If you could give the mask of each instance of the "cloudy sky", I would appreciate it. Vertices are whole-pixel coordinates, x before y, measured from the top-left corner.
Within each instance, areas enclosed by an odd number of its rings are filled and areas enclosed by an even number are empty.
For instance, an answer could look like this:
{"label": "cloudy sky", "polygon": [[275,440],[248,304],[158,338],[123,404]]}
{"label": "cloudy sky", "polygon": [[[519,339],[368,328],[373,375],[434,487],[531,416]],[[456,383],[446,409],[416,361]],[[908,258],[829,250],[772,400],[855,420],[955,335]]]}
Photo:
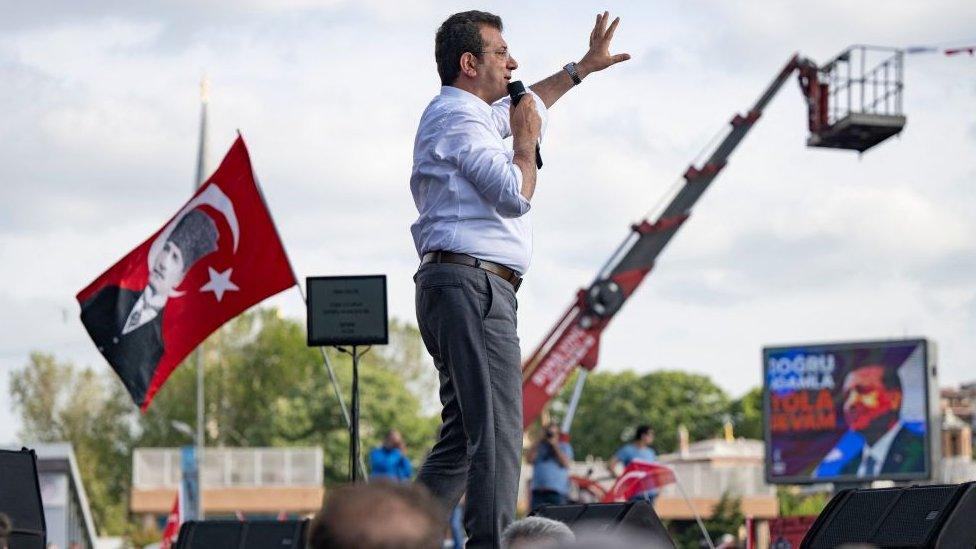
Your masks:
{"label": "cloudy sky", "polygon": [[[594,14],[605,7],[623,18],[612,50],[630,52],[634,59],[588,79],[552,108],[534,210],[535,256],[519,298],[522,351],[529,352],[625,236],[630,224],[643,218],[727,120],[748,107],[795,50],[821,63],[851,44],[956,46],[976,44],[976,5],[965,0],[921,2],[618,2],[607,6],[580,2],[486,2],[482,4],[251,0],[240,2],[0,2],[0,249],[0,442],[15,436],[7,389],[9,372],[24,365],[32,349],[107,370],[79,322],[75,293],[159,227],[188,198],[193,184],[201,75],[211,78],[211,166],[215,165],[241,129],[274,216],[299,276],[386,273],[392,315],[414,318],[412,278],[417,262],[408,228],[416,215],[408,188],[413,137],[420,114],[438,88],[432,50],[434,29],[447,15],[465,9],[487,9],[504,17],[506,38],[520,66],[515,76],[531,84],[584,54]],[[806,148],[805,107],[794,81],[788,82],[661,258],[656,269],[611,325],[602,342],[601,369],[646,372],[665,368],[707,373],[734,396],[761,382],[760,348],[768,344],[925,336],[938,343],[943,385],[976,379],[976,191],[976,57],[921,54],[906,57],[904,107],[909,122],[902,135],[865,154]],[[268,301],[296,319],[304,314],[298,292],[290,291]]]}

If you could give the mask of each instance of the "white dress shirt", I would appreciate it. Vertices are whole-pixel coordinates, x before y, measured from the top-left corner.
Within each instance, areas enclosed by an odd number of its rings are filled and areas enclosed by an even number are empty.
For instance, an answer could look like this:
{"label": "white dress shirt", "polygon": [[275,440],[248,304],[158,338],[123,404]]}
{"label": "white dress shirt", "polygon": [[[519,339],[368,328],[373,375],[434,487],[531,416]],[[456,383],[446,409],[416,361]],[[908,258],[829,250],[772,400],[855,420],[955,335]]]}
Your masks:
{"label": "white dress shirt", "polygon": [[[431,251],[462,253],[504,265],[523,275],[528,269],[532,253],[532,232],[529,202],[520,193],[523,176],[519,167],[513,163],[514,152],[503,141],[511,135],[509,113],[511,100],[507,97],[491,105],[469,92],[450,86],[442,86],[440,94],[432,100],[422,115],[416,136],[410,187],[419,215],[411,230],[418,255]],[[547,111],[541,99],[530,91],[541,117],[543,135],[547,124]]]}
{"label": "white dress shirt", "polygon": [[[901,429],[904,424],[900,420],[871,446],[866,445],[863,447],[861,461],[857,473],[857,477],[874,476],[879,474],[887,457],[888,452],[897,434]],[[873,470],[868,471],[867,464],[869,456],[873,458],[874,464]]]}

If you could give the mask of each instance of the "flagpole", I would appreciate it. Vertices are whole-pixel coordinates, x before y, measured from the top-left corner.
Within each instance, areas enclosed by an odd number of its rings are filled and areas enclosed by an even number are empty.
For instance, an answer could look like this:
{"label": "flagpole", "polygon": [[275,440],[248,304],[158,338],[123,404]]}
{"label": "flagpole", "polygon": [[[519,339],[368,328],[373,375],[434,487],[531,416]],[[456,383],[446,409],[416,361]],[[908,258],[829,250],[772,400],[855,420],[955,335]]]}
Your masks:
{"label": "flagpole", "polygon": [[[336,377],[324,347],[318,346],[323,362],[341,410],[343,418],[348,429],[352,432],[352,423],[349,412],[344,401],[337,377]],[[285,258],[296,284],[297,291],[307,308],[307,297],[294,268],[273,216],[269,215],[272,226],[284,252]],[[267,211],[271,211],[266,199],[261,185],[253,169],[252,162],[252,178],[259,195]],[[367,479],[365,464],[361,454],[358,461],[359,471],[359,478]],[[244,138],[238,128],[237,132],[239,137]]]}
{"label": "flagpole", "polygon": [[[208,115],[207,111],[209,99],[209,80],[205,75],[201,81],[201,107],[198,152],[194,190],[198,190],[203,183],[207,173],[208,139]],[[202,453],[205,445],[204,430],[205,417],[204,366],[200,345],[194,350],[197,373],[196,418],[196,458],[198,463],[202,463]],[[196,511],[198,520],[204,519],[204,514],[202,502],[202,486],[198,485],[200,490],[199,507]]]}

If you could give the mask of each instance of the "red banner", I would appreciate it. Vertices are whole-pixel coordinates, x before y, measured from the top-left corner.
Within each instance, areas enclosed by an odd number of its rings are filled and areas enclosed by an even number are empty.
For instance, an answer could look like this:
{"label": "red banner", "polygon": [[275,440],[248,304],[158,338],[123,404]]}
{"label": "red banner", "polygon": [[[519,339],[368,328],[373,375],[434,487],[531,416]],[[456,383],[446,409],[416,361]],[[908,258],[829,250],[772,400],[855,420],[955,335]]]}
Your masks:
{"label": "red banner", "polygon": [[169,549],[175,545],[178,535],[181,523],[180,516],[179,495],[177,495],[170,513],[167,517],[163,533],[160,549]]}

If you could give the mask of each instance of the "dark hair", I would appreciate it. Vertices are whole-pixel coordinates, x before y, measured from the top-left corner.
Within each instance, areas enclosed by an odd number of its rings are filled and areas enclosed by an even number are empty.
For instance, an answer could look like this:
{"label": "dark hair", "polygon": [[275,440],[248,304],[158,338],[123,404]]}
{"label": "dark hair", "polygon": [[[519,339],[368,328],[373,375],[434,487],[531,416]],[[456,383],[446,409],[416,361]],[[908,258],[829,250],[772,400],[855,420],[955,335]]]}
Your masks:
{"label": "dark hair", "polygon": [[469,52],[480,57],[484,46],[480,31],[481,25],[488,25],[501,31],[503,27],[501,18],[491,13],[473,10],[454,14],[444,21],[437,31],[435,38],[435,58],[442,85],[453,85],[460,74],[460,59],[463,54]]}
{"label": "dark hair", "polygon": [[882,382],[885,388],[889,390],[897,390],[901,393],[903,391],[900,377],[897,368],[888,367],[879,363],[870,363],[866,364],[863,364],[852,369],[851,373],[862,368],[873,367],[878,367],[882,368]]}
{"label": "dark hair", "polygon": [[637,441],[641,439],[645,434],[649,432],[653,435],[653,431],[650,426],[645,424],[646,425],[641,425],[637,427],[633,440],[633,441]]}
{"label": "dark hair", "polygon": [[446,513],[439,502],[420,484],[400,484],[382,480],[364,484],[345,485],[332,490],[325,504],[312,521],[309,532],[309,547],[313,549],[327,548],[335,549],[437,549],[441,547],[443,534],[447,527]]}

